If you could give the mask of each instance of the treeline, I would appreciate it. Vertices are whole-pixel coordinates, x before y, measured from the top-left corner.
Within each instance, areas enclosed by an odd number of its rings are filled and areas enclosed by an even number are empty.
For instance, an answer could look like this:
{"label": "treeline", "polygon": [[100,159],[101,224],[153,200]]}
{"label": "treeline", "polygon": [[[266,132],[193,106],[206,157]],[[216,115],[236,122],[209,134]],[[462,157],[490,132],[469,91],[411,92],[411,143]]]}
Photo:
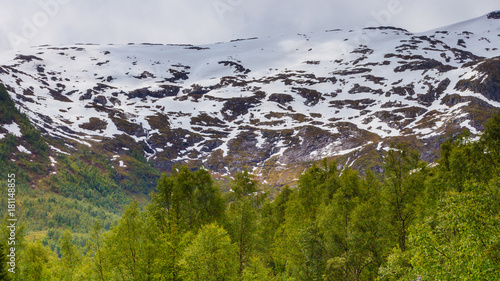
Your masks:
{"label": "treeline", "polygon": [[440,158],[433,166],[421,161],[418,153],[403,145],[392,146],[386,153],[383,161],[384,175],[377,175],[369,171],[363,175],[347,167],[339,171],[335,162],[323,161],[302,174],[295,189],[284,187],[272,201],[260,190],[257,181],[247,171],[234,175],[229,193],[222,194],[206,169],[191,171],[186,167],[176,167],[170,176],[162,175],[150,204],[141,211],[136,201],[130,204],[116,224],[105,232],[97,221],[92,228],[88,242],[83,248],[75,246],[70,231],[62,233],[59,257],[41,242],[22,242],[16,275],[10,275],[10,280],[415,280],[420,276],[422,280],[500,280],[500,115],[495,115],[485,126],[483,134],[476,140],[465,134],[443,144]]}

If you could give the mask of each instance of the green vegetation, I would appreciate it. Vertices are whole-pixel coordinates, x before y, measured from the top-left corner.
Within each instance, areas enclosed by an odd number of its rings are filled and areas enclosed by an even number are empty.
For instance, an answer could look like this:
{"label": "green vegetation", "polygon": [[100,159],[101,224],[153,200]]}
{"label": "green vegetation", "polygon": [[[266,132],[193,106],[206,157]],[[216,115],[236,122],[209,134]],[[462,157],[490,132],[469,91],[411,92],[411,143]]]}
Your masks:
{"label": "green vegetation", "polygon": [[[235,174],[227,185],[231,189],[224,193],[205,168],[191,170],[185,166],[175,166],[170,175],[163,174],[158,180],[150,202],[140,195],[158,174],[134,148],[125,157],[136,172],[116,170],[104,154],[83,150],[70,156],[58,156],[57,173],[38,181],[41,191],[30,188],[28,175],[18,185],[19,221],[25,223],[16,230],[17,274],[10,274],[0,267],[0,277],[7,275],[10,280],[375,280],[415,280],[419,276],[424,280],[500,280],[500,114],[496,114],[486,123],[484,132],[477,140],[465,133],[441,145],[441,156],[434,165],[422,161],[419,154],[405,144],[392,145],[379,164],[385,172],[377,175],[369,170],[362,174],[348,166],[339,170],[336,163],[325,160],[313,165],[300,176],[296,189],[285,186],[276,194],[266,193],[248,170]],[[22,162],[13,149],[17,144],[16,136],[9,135],[0,142],[7,150],[6,158],[14,157]],[[0,227],[0,261],[6,261],[8,228]],[[8,119],[20,125],[23,135],[30,132],[22,124],[23,117],[10,107],[12,114]],[[48,157],[34,140],[25,143],[35,154],[29,157]],[[122,205],[129,206],[119,215]]]}
{"label": "green vegetation", "polygon": [[231,242],[231,238],[224,229],[216,224],[206,224],[194,238],[190,244],[183,253],[180,263],[182,274],[182,280],[235,280],[237,276],[238,265],[237,261],[238,259],[236,246]]}
{"label": "green vegetation", "polygon": [[[16,201],[17,209],[16,216],[23,227],[26,242],[21,248],[34,257],[31,261],[35,262],[39,257],[45,262],[44,253],[49,253],[47,261],[60,257],[64,252],[60,242],[64,235],[65,230],[71,231],[71,241],[79,250],[79,254],[88,253],[86,246],[91,238],[92,226],[96,220],[100,222],[103,231],[109,230],[119,217],[124,207],[136,198],[143,204],[149,201],[147,194],[153,190],[160,173],[149,164],[142,154],[141,149],[127,143],[128,139],[120,138],[119,147],[131,147],[121,159],[133,170],[128,172],[121,167],[117,167],[109,160],[110,155],[102,145],[114,145],[107,142],[94,146],[91,150],[85,146],[72,143],[78,150],[70,155],[56,154],[49,148],[48,144],[65,151],[69,151],[61,140],[42,135],[30,122],[26,115],[19,111],[7,92],[4,86],[0,84],[0,133],[5,136],[0,142],[0,172],[6,178],[7,174],[16,174]],[[37,269],[26,275],[18,272],[14,280],[39,280],[44,273]],[[2,127],[6,126],[19,127],[20,135],[8,134]],[[7,213],[7,196],[0,199],[2,217]],[[7,187],[6,181],[0,180],[0,189],[6,191]],[[23,152],[20,146],[24,147],[29,153]],[[5,243],[4,248],[9,249]],[[21,258],[20,263],[24,262]]]}
{"label": "green vegetation", "polygon": [[[48,146],[43,140],[38,130],[35,129],[25,114],[19,112],[12,101],[3,84],[0,84],[0,124],[4,124],[18,126],[23,137],[21,138],[10,133],[7,134],[5,138],[0,139],[0,174],[15,173],[18,180],[26,182],[30,179],[30,175],[37,177],[47,173],[50,166],[50,161],[48,157]],[[32,154],[23,153],[16,148],[21,145],[28,150]]]}

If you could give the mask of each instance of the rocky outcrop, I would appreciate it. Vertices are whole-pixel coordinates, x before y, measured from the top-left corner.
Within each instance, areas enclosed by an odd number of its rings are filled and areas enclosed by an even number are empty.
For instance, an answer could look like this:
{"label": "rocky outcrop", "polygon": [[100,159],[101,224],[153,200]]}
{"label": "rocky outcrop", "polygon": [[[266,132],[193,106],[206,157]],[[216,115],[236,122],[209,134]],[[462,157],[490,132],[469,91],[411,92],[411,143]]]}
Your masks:
{"label": "rocky outcrop", "polygon": [[136,98],[144,98],[149,97],[160,98],[176,96],[179,92],[181,87],[169,85],[161,85],[161,90],[152,91],[149,87],[147,88],[143,88],[132,91],[127,94],[127,95],[129,99]]}
{"label": "rocky outcrop", "polygon": [[480,74],[470,79],[463,79],[458,81],[455,87],[456,90],[461,91],[469,90],[473,92],[477,92],[480,93],[487,98],[494,101],[500,101],[500,57],[490,59],[486,60],[478,64],[474,69]]}
{"label": "rocky outcrop", "polygon": [[487,15],[487,18],[490,19],[500,19],[500,11],[494,11],[496,12],[492,12]]}

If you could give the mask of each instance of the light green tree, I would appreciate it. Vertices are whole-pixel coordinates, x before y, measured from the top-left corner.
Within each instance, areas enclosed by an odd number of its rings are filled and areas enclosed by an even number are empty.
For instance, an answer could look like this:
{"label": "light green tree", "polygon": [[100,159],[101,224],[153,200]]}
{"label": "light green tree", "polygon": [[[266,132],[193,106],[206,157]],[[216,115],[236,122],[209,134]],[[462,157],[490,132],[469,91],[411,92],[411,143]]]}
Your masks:
{"label": "light green tree", "polygon": [[6,266],[7,266],[7,261],[8,261],[6,252],[5,247],[3,243],[0,243],[0,280],[10,281],[9,273]]}
{"label": "light green tree", "polygon": [[[417,224],[412,227],[409,242],[412,248],[412,255],[411,262],[414,274],[422,275],[423,280],[500,280],[500,221],[499,210],[491,207],[497,204],[489,195],[472,192],[452,192],[441,203],[435,215],[427,219],[421,224]],[[467,188],[481,190],[477,183]]]}
{"label": "light green tree", "polygon": [[60,244],[61,254],[61,266],[60,268],[61,280],[74,280],[74,275],[81,261],[81,255],[77,247],[71,242],[72,236],[70,230],[65,230],[63,233]]}
{"label": "light green tree", "polygon": [[16,266],[15,273],[11,273],[8,275],[12,281],[21,281],[25,280],[23,274],[23,272],[26,267],[24,267],[25,263],[24,262],[26,246],[25,237],[25,224],[18,224],[15,230],[15,244],[8,245],[9,238],[11,234],[10,229],[6,227],[11,224],[5,218],[0,225],[0,237],[1,241],[0,243],[4,243],[5,250],[9,249],[14,246],[16,255]]}
{"label": "light green tree", "polygon": [[139,280],[140,274],[139,266],[141,257],[140,255],[141,231],[143,229],[144,225],[142,218],[140,217],[138,205],[137,201],[133,201],[124,212],[117,225],[113,226],[111,230],[105,234],[105,245],[103,252],[109,262],[110,269],[113,270],[113,279],[134,280]]}
{"label": "light green tree", "polygon": [[238,261],[237,246],[231,243],[230,237],[226,231],[215,223],[204,226],[184,251],[180,263],[182,270],[182,274],[183,280],[197,280],[216,281],[238,280]]}
{"label": "light green tree", "polygon": [[31,242],[27,243],[23,253],[22,272],[22,276],[20,280],[31,281],[48,281],[54,279],[53,272],[51,266],[54,262],[55,258],[50,250],[44,247],[40,241],[36,242]]}
{"label": "light green tree", "polygon": [[87,265],[83,269],[89,277],[88,279],[95,280],[103,281],[109,279],[109,267],[107,264],[106,258],[104,255],[103,249],[104,243],[102,235],[103,235],[103,231],[100,223],[96,220],[92,226],[90,233],[90,238],[87,242],[86,247],[86,256],[81,263]]}
{"label": "light green tree", "polygon": [[244,281],[251,281],[270,280],[273,278],[271,273],[271,269],[265,266],[264,262],[256,256],[249,257],[249,261],[247,265],[242,274],[241,280]]}

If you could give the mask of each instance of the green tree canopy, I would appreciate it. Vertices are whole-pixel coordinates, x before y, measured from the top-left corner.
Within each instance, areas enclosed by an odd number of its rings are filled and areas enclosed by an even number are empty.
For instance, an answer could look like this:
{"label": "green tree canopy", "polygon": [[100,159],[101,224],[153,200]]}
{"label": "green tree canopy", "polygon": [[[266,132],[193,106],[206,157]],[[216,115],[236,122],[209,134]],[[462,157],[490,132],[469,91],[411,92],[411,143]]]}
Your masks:
{"label": "green tree canopy", "polygon": [[238,276],[238,268],[237,247],[231,241],[230,237],[226,231],[215,223],[203,226],[190,245],[184,251],[180,262],[182,270],[182,275],[185,280],[191,280],[195,281],[199,280],[216,281],[237,280]]}

